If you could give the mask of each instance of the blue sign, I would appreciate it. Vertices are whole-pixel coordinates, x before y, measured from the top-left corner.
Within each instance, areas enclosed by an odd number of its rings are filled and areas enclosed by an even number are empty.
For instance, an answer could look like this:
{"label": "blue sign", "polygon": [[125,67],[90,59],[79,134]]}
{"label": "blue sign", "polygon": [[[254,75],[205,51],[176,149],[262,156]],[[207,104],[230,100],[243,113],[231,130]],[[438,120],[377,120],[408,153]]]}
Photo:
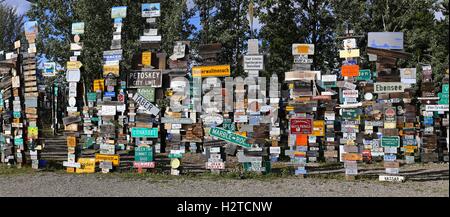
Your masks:
{"label": "blue sign", "polygon": [[105,92],[104,96],[107,97],[115,97],[116,93],[114,92]]}
{"label": "blue sign", "polygon": [[384,155],[384,161],[388,161],[391,162],[396,160],[396,155],[389,154],[385,154],[387,155]]}
{"label": "blue sign", "polygon": [[122,55],[120,54],[117,54],[113,55],[104,55],[103,58],[104,61],[118,61],[122,60]]}

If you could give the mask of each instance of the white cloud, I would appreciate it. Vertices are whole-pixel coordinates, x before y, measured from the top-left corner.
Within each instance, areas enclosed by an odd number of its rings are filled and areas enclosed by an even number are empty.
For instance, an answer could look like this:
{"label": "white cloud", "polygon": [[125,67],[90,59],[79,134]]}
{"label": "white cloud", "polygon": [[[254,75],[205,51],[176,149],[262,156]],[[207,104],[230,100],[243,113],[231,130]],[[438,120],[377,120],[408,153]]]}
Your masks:
{"label": "white cloud", "polygon": [[4,3],[8,5],[16,8],[19,15],[23,15],[24,14],[30,9],[31,5],[28,1],[22,0],[6,0]]}

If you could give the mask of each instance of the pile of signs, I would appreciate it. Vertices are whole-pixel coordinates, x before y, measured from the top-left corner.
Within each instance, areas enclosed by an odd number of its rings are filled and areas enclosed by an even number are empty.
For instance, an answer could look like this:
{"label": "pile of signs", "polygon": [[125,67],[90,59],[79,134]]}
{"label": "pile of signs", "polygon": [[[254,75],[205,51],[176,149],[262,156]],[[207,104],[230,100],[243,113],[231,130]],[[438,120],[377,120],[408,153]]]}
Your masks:
{"label": "pile of signs", "polygon": [[378,148],[381,144],[384,152],[384,165],[386,174],[379,177],[381,181],[402,181],[405,179],[399,176],[400,159],[397,158],[401,142],[403,142],[404,155],[407,162],[414,162],[414,158],[410,154],[414,155],[414,151],[416,148],[415,133],[415,108],[411,106],[412,90],[411,85],[416,84],[416,68],[411,68],[399,69],[396,64],[398,59],[405,59],[409,57],[409,54],[402,52],[403,46],[403,33],[395,32],[369,32],[369,42],[367,50],[371,58],[371,61],[376,61],[376,80],[373,86],[373,91],[377,100],[370,110],[374,120],[371,123],[373,132],[377,132],[378,136],[373,144],[372,149]]}
{"label": "pile of signs", "polygon": [[16,57],[5,60],[0,61],[0,115],[0,163],[6,163],[11,164],[15,163],[15,154],[18,149],[20,154],[21,152],[20,146],[16,146],[14,143],[16,135],[21,129],[12,121],[16,121],[16,118],[13,118],[12,114],[16,112],[13,110],[22,109],[14,104],[13,103],[16,98],[16,94],[18,94],[17,88],[12,88],[12,78],[17,75],[16,69],[16,61],[17,61]]}
{"label": "pile of signs", "polygon": [[[84,34],[84,23],[72,23],[72,35],[74,35],[74,43],[71,43],[70,50],[73,51],[73,56],[71,56],[69,61],[66,66],[66,80],[69,85],[69,90],[68,101],[69,107],[67,107],[67,116],[63,119],[63,123],[65,127],[65,134],[67,137],[67,148],[68,152],[67,161],[63,161],[63,165],[69,173],[79,172],[84,169],[77,160],[80,161],[80,157],[81,151],[78,142],[80,136],[79,127],[79,123],[82,121],[80,113],[78,110],[79,103],[77,102],[78,84],[80,80],[81,76],[81,71],[82,63],[77,59],[81,55],[82,45],[80,35]],[[83,113],[86,113],[85,109],[83,109]]]}
{"label": "pile of signs", "polygon": [[359,145],[361,143],[360,120],[362,115],[361,102],[359,102],[360,92],[355,84],[356,78],[360,76],[360,71],[358,63],[358,59],[360,56],[360,51],[357,46],[356,39],[350,36],[343,40],[343,50],[340,50],[339,54],[340,58],[345,59],[342,63],[341,70],[341,75],[344,80],[342,81],[338,81],[338,87],[340,87],[340,99],[339,112],[341,115],[341,126],[342,138],[340,139],[341,157],[344,162],[345,174],[347,178],[352,179],[358,174],[357,162],[363,160]]}
{"label": "pile of signs", "polygon": [[[316,162],[319,156],[319,143],[317,143],[317,136],[324,137],[324,120],[313,121],[318,118],[318,103],[321,98],[316,98],[318,91],[316,81],[321,79],[320,71],[310,71],[312,62],[309,56],[314,54],[314,45],[310,44],[292,44],[292,53],[294,57],[293,71],[285,72],[285,80],[289,87],[289,100],[285,110],[288,112],[289,126],[289,133],[288,142],[289,150],[285,150],[285,154],[290,157],[291,163],[297,167],[294,174],[303,176],[307,174],[306,167],[308,162],[312,162],[311,166]],[[316,122],[316,127],[313,126]]]}

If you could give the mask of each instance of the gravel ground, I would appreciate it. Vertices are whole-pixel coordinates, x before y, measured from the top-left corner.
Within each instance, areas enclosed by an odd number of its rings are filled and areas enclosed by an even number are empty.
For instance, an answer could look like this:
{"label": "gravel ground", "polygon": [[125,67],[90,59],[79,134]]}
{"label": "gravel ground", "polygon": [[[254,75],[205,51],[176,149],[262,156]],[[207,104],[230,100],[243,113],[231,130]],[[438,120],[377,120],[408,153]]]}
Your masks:
{"label": "gravel ground", "polygon": [[[380,196],[393,197],[428,197],[432,196],[449,197],[448,164],[441,164],[429,169],[435,171],[441,171],[444,175],[438,179],[428,179],[424,178],[416,179],[413,176],[404,183],[388,183],[365,179],[353,181],[347,181],[340,178],[300,178],[291,176],[283,178],[255,178],[251,179],[221,178],[211,176],[197,177],[176,177],[159,175],[155,176],[135,177],[129,175],[119,174],[66,174],[62,172],[37,172],[22,174],[0,174],[0,197],[11,196],[38,196],[53,197],[66,196],[70,197],[87,196],[101,196],[112,197],[129,196],[133,197],[148,196],[152,197],[159,196],[163,197],[170,196],[192,197],[205,196],[232,196],[237,197],[254,196],[258,197],[263,196],[267,197],[282,196],[308,197],[312,196],[323,197],[357,196],[368,197]],[[421,175],[428,174],[425,170]]]}

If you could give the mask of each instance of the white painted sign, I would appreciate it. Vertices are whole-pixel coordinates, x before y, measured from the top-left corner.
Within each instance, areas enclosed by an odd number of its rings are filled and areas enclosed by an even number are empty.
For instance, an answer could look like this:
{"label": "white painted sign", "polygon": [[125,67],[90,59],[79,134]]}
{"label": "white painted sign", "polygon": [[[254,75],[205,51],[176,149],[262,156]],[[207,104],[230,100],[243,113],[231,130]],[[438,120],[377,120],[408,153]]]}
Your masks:
{"label": "white painted sign", "polygon": [[80,80],[80,70],[78,69],[74,69],[76,70],[67,70],[66,75],[66,81],[69,82],[79,82]]}
{"label": "white painted sign", "polygon": [[358,92],[359,94],[358,90],[343,90],[342,93],[343,93],[343,97],[346,98],[358,98]]}
{"label": "white painted sign", "polygon": [[403,32],[369,32],[368,35],[368,47],[374,48],[389,49],[401,50],[404,49],[404,36]]}
{"label": "white painted sign", "polygon": [[380,175],[379,177],[379,181],[383,181],[396,182],[403,182],[405,181],[405,177],[401,176],[394,176]]}
{"label": "white painted sign", "polygon": [[245,56],[244,57],[244,70],[263,70],[264,68],[264,56],[262,55],[247,55]]}
{"label": "white painted sign", "polygon": [[116,109],[117,107],[113,105],[102,105],[101,114],[103,116],[111,116],[116,115]]}
{"label": "white painted sign", "polygon": [[335,75],[322,75],[322,79],[320,79],[324,82],[332,82],[337,81],[337,76]]}
{"label": "white painted sign", "polygon": [[440,112],[445,111],[449,111],[449,105],[447,104],[443,104],[441,105],[426,105],[426,106],[425,110],[428,111],[435,111]]}

